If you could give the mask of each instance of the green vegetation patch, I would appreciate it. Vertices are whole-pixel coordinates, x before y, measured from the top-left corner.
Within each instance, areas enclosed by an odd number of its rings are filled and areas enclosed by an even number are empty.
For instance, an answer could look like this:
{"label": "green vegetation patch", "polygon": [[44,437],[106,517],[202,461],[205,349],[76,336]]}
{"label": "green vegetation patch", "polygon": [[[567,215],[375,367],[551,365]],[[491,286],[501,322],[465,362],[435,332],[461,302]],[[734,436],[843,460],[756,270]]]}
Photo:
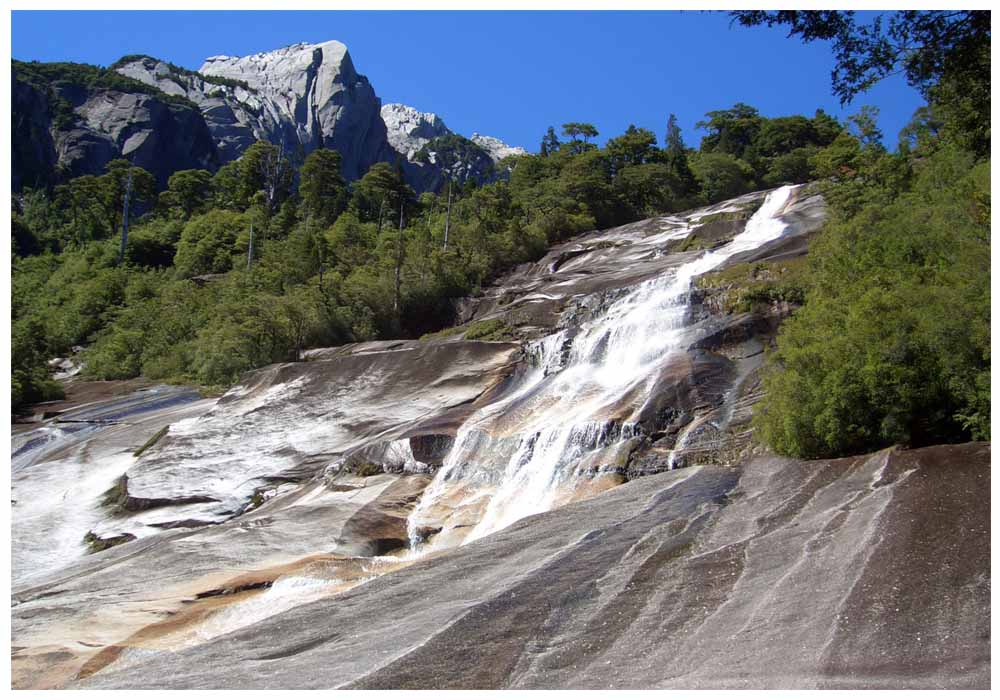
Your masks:
{"label": "green vegetation patch", "polygon": [[760,199],[733,211],[728,211],[720,212],[702,217],[697,220],[697,224],[701,225],[723,221],[744,221],[750,219],[762,205],[764,200]]}
{"label": "green vegetation patch", "polygon": [[140,448],[133,452],[133,456],[137,458],[140,457],[143,453],[154,445],[169,432],[169,425],[162,428],[147,440]]}
{"label": "green vegetation patch", "polygon": [[122,474],[107,491],[102,494],[100,504],[104,507],[116,508],[124,504],[127,498],[127,475]]}
{"label": "green vegetation patch", "polygon": [[431,155],[434,152],[436,162],[449,168],[455,164],[478,161],[483,162],[491,160],[489,154],[479,145],[467,138],[456,134],[448,134],[433,139],[428,142],[415,153],[414,158],[417,162],[429,163]]}
{"label": "green vegetation patch", "polygon": [[468,326],[464,336],[465,340],[498,341],[507,341],[516,339],[513,329],[502,319],[490,319],[472,323]]}
{"label": "green vegetation patch", "polygon": [[106,538],[101,538],[91,531],[88,531],[84,537],[83,540],[91,553],[97,553],[128,542],[133,541],[137,538],[131,534],[124,534],[116,537]]}
{"label": "green vegetation patch", "polygon": [[724,313],[739,313],[751,311],[757,305],[769,305],[779,301],[799,305],[805,303],[809,285],[809,271],[806,257],[800,257],[776,262],[761,262],[737,264],[720,271],[706,274],[696,280],[697,288],[710,291],[718,300]]}
{"label": "green vegetation patch", "polygon": [[354,465],[353,470],[357,476],[365,478],[374,476],[385,473],[382,466],[368,461],[363,461]]}
{"label": "green vegetation patch", "polygon": [[186,97],[168,94],[159,89],[132,78],[120,74],[111,68],[107,69],[88,64],[67,62],[43,63],[35,61],[27,62],[12,60],[12,67],[17,78],[31,85],[44,94],[48,95],[55,114],[57,126],[67,128],[75,122],[76,118],[71,105],[57,94],[54,87],[61,83],[91,88],[102,88],[129,93],[141,93],[151,95],[166,103],[180,105],[197,110],[197,105]]}
{"label": "green vegetation patch", "polygon": [[518,340],[514,329],[504,319],[488,319],[443,329],[433,333],[424,334],[421,338],[422,340],[447,338],[462,334],[464,340],[475,340],[497,342]]}

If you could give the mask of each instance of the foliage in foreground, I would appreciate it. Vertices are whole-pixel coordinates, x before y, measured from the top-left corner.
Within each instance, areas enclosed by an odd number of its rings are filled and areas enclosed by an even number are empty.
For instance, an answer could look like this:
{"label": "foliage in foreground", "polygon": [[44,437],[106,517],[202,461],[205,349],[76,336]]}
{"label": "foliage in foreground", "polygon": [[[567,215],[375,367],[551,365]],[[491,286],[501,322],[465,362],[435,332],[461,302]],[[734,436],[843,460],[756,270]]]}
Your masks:
{"label": "foliage in foreground", "polygon": [[852,454],[897,443],[916,445],[990,438],[990,161],[975,163],[972,155],[953,146],[944,146],[912,163],[912,181],[903,189],[866,188],[867,201],[858,201],[850,183],[831,185],[831,200],[848,189],[851,210],[837,209],[809,253],[810,283],[805,306],[783,325],[765,379],[766,394],[754,416],[760,438],[779,452],[808,458]]}
{"label": "foliage in foreground", "polygon": [[989,13],[981,11],[898,12],[861,25],[851,12],[742,11],[734,13],[742,24],[784,24],[805,40],[832,39],[838,62],[833,77],[835,92],[846,100],[897,69],[929,100],[902,134],[898,151],[889,154],[881,145],[872,112],[863,110],[854,120],[855,135],[842,134],[812,159],[832,213],[809,253],[810,281],[804,307],[783,326],[765,372],[765,396],[754,415],[758,437],[780,453],[808,457],[827,457],[854,454],[898,443],[914,446],[990,438],[990,308]]}

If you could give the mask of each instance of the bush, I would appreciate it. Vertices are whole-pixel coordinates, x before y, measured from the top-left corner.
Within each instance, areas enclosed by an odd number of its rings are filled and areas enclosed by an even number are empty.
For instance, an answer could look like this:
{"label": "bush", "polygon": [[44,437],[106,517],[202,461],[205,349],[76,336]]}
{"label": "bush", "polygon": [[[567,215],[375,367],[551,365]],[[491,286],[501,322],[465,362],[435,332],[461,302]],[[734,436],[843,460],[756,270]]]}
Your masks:
{"label": "bush", "polygon": [[240,234],[250,226],[243,215],[225,210],[213,210],[203,215],[194,217],[185,225],[178,243],[174,263],[178,276],[185,278],[211,273],[224,273],[233,268],[233,257],[246,252],[237,250],[236,243]]}
{"label": "bush", "polygon": [[889,206],[869,205],[858,213],[833,220],[819,236],[810,254],[813,282],[805,307],[782,327],[765,376],[766,395],[755,414],[755,424],[763,440],[780,453],[813,458],[857,453],[899,443],[915,446],[990,437],[989,162],[973,165],[971,156],[948,147],[922,161],[911,191],[900,193]]}

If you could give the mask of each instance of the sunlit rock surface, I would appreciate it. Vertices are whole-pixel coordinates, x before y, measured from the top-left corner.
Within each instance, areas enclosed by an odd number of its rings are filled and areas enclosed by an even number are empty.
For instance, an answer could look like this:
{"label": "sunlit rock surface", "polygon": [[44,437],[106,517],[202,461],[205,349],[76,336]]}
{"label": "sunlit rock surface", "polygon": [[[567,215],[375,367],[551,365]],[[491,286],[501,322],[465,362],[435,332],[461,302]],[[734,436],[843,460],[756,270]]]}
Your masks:
{"label": "sunlit rock surface", "polygon": [[524,155],[528,152],[523,147],[517,146],[511,146],[505,143],[501,140],[495,137],[484,135],[475,132],[468,138],[473,142],[488,152],[493,160],[497,162],[509,156]]}
{"label": "sunlit rock surface", "polygon": [[[136,57],[115,68],[120,73],[171,94],[186,97],[200,108],[222,163],[236,159],[258,139],[281,145],[292,158],[321,147],[336,149],[343,158],[342,173],[350,180],[359,178],[376,162],[394,163],[401,156],[407,181],[420,191],[438,188],[448,177],[432,152],[428,162],[418,162],[414,155],[433,138],[454,134],[438,116],[400,104],[382,104],[366,77],[357,72],[346,46],[337,40],[314,44],[303,43],[247,56],[215,56],[207,59],[197,72],[181,71],[163,61],[150,57]],[[471,140],[483,150],[481,159],[466,159],[452,167],[451,177],[481,181],[491,178],[494,162],[505,156],[525,153],[524,149],[509,146],[498,139],[475,134]]]}
{"label": "sunlit rock surface", "polygon": [[121,397],[100,400],[62,411],[36,429],[17,433],[12,440],[11,473],[11,532],[12,582],[15,587],[61,568],[87,554],[88,548],[84,538],[90,533],[100,535],[107,513],[104,502],[119,477],[136,462],[135,452],[167,425],[204,413],[214,401],[200,399],[197,393],[187,388],[156,386]]}
{"label": "sunlit rock surface", "polygon": [[229,85],[210,82],[195,74],[178,73],[165,63],[151,58],[139,58],[118,68],[120,73],[157,87],[165,92],[184,96],[199,105],[215,141],[222,163],[237,158],[255,141],[263,140],[282,145],[289,155],[324,147],[337,149],[343,157],[343,174],[350,179],[358,178],[374,163],[391,159],[392,154],[379,113],[379,100],[367,79],[356,71],[345,45],[335,40],[318,44],[300,44],[242,57],[216,56],[208,58],[198,71],[201,75],[236,81]]}
{"label": "sunlit rock surface", "polygon": [[971,444],[819,462],[758,458],[738,469],[696,467],[634,481],[596,498],[529,518],[488,538],[378,578],[341,595],[309,602],[191,648],[155,654],[86,678],[80,686],[110,688],[563,688],[869,688],[989,687],[989,445]]}
{"label": "sunlit rock surface", "polygon": [[380,112],[386,127],[389,141],[394,149],[412,161],[415,153],[433,139],[453,133],[436,114],[420,111],[407,105],[392,103],[382,105]]}
{"label": "sunlit rock surface", "polygon": [[[475,133],[468,139],[474,146],[463,156],[457,159],[454,154],[440,153],[431,146],[434,139],[456,135],[437,114],[421,111],[404,104],[391,103],[381,106],[381,116],[386,128],[389,142],[396,151],[404,156],[403,167],[408,181],[420,190],[439,190],[449,178],[461,182],[468,180],[480,182],[493,180],[499,175],[495,165],[505,157],[526,154],[525,149],[508,145],[496,138]],[[424,158],[417,157],[423,148],[427,151]]]}

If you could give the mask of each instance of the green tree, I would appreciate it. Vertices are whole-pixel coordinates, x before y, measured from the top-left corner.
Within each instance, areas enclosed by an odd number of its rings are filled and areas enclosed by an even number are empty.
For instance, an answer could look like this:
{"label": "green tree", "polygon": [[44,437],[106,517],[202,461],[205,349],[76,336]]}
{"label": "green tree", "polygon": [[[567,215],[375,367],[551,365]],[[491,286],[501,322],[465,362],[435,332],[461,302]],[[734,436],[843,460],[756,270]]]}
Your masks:
{"label": "green tree", "polygon": [[245,255],[245,250],[236,246],[238,238],[248,227],[249,223],[243,215],[224,210],[213,210],[202,215],[194,217],[185,225],[180,237],[174,262],[178,276],[185,278],[212,273],[223,273],[232,270],[234,259]]}
{"label": "green tree", "polygon": [[910,84],[920,90],[927,99],[950,117],[948,121],[955,126],[947,135],[981,157],[988,155],[991,91],[990,51],[991,35],[989,10],[969,10],[901,11],[880,13],[868,22],[859,23],[853,11],[750,11],[733,11],[734,20],[745,26],[788,26],[790,36],[799,36],[804,42],[832,40],[836,63],[831,76],[834,93],[846,104],[887,76],[903,72]]}
{"label": "green tree", "polygon": [[596,138],[599,134],[598,130],[591,124],[580,122],[571,122],[562,125],[562,133],[571,139],[570,146],[574,153],[582,153],[590,148],[589,139]]}
{"label": "green tree", "polygon": [[237,201],[242,202],[249,202],[257,192],[263,192],[267,209],[274,212],[290,194],[293,180],[293,171],[284,153],[283,148],[265,141],[258,141],[245,150],[238,162],[238,180]]}
{"label": "green tree", "polygon": [[700,151],[705,152],[727,154],[743,160],[749,155],[764,121],[757,109],[743,103],[738,103],[729,109],[713,111],[706,113],[707,119],[698,122],[695,127],[709,131],[702,139]]}
{"label": "green tree", "polygon": [[665,161],[671,172],[674,182],[675,207],[686,208],[695,203],[699,188],[696,178],[690,167],[688,156],[688,150],[683,140],[682,134],[675,115],[671,113],[668,118],[664,154]]}
{"label": "green tree", "polygon": [[691,161],[691,168],[701,185],[701,189],[709,204],[738,196],[750,190],[753,177],[752,167],[729,153],[708,151],[695,154]]}
{"label": "green tree", "polygon": [[331,226],[347,205],[347,190],[346,183],[341,173],[342,158],[337,151],[326,149],[317,149],[308,155],[300,171],[300,183],[299,188],[303,218],[311,217],[317,220],[318,225],[324,227]]}
{"label": "green tree", "polygon": [[160,197],[160,203],[168,208],[176,208],[181,211],[184,219],[188,219],[196,213],[201,213],[208,205],[212,196],[212,174],[205,170],[182,170],[174,173],[169,177],[167,190]]}
{"label": "green tree", "polygon": [[549,126],[541,142],[540,149],[540,155],[544,157],[555,154],[560,149],[560,142],[553,127]]}
{"label": "green tree", "polygon": [[923,161],[911,188],[895,187],[896,197],[846,213],[835,209],[835,216],[816,241],[809,255],[813,283],[805,306],[781,328],[776,351],[770,356],[765,380],[766,394],[754,418],[762,439],[779,452],[815,458],[857,453],[896,443],[912,445],[989,438],[990,424],[990,270],[984,262],[989,259],[989,163],[974,165],[971,154],[945,147]]}
{"label": "green tree", "polygon": [[656,145],[657,141],[654,133],[646,129],[641,129],[630,124],[625,133],[621,136],[609,139],[605,147],[605,151],[611,163],[613,172],[617,172],[630,165],[640,165],[651,162],[657,159],[659,155]]}
{"label": "green tree", "polygon": [[127,159],[115,159],[105,165],[106,174],[98,177],[99,197],[108,221],[108,227],[113,235],[119,231],[121,226],[127,182],[130,176],[132,181],[130,206],[133,212],[143,207],[150,208],[155,204],[157,192],[156,179],[152,174],[141,168],[133,166]]}

